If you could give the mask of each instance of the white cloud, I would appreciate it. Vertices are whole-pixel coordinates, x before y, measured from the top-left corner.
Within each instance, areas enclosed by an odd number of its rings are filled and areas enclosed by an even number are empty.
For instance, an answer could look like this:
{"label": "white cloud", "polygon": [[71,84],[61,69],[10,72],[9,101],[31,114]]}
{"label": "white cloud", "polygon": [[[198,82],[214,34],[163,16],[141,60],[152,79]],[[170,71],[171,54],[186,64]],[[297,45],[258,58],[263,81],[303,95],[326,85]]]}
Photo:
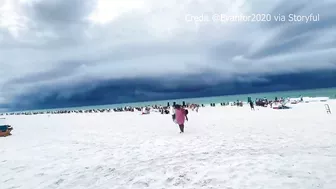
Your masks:
{"label": "white cloud", "polygon": [[[245,0],[229,1],[215,0],[211,1],[201,0],[176,0],[168,1],[146,0],[126,0],[122,1],[112,0],[83,1],[77,0],[20,0],[0,0],[0,87],[8,91],[0,91],[0,98],[10,101],[10,97],[28,92],[42,86],[49,85],[59,86],[65,84],[69,84],[68,80],[78,83],[87,79],[134,77],[152,75],[161,75],[173,73],[195,73],[204,70],[222,72],[227,76],[238,78],[237,73],[253,73],[258,74],[308,70],[324,68],[335,68],[335,27],[336,7],[334,1],[287,1]],[[320,14],[320,21],[315,23],[304,23],[258,22],[239,22],[221,23],[212,21],[195,23],[186,21],[185,17],[188,13],[195,16],[208,15],[210,19],[212,14],[247,15],[262,13],[275,15],[293,12],[301,15]],[[29,80],[29,82],[18,82],[23,80]],[[38,79],[42,75],[43,80]]]}
{"label": "white cloud", "polygon": [[146,8],[145,6],[145,2],[143,1],[131,0],[125,0],[121,1],[115,0],[98,0],[96,6],[94,10],[88,17],[88,19],[94,23],[103,24],[107,24],[107,23],[117,19],[123,14],[128,13],[131,11],[135,11],[137,10]]}

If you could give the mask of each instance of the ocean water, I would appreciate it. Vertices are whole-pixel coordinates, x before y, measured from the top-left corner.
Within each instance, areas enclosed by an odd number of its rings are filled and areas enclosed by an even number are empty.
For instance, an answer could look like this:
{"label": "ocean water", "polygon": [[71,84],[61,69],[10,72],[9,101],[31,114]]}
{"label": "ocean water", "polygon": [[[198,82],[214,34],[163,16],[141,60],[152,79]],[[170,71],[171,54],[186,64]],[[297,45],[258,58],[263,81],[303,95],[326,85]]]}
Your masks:
{"label": "ocean water", "polygon": [[187,103],[208,104],[212,103],[233,102],[238,100],[243,101],[247,101],[247,97],[251,97],[253,101],[257,98],[263,98],[265,97],[269,99],[273,99],[276,97],[280,98],[281,97],[288,98],[286,97],[295,98],[299,98],[300,96],[307,97],[328,97],[331,99],[336,99],[336,88],[327,88],[325,89],[299,90],[297,91],[284,91],[264,93],[242,94],[237,95],[219,96],[212,97],[194,98],[176,99],[156,101],[140,102],[134,103],[112,104],[107,105],[89,106],[80,107],[60,108],[56,109],[38,110],[33,110],[33,112],[42,111],[66,110],[80,110],[113,108],[129,106],[136,107],[151,105],[161,105],[166,106],[168,101],[171,105],[174,101],[175,102],[181,105],[184,100]]}

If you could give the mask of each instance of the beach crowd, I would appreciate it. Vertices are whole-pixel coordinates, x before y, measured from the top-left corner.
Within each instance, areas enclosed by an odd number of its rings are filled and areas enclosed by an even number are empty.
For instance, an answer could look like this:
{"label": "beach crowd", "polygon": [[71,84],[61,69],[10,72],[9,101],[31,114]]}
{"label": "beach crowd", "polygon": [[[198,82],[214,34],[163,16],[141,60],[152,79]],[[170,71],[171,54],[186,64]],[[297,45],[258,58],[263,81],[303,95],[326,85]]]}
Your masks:
{"label": "beach crowd", "polygon": [[[115,108],[103,108],[79,110],[73,110],[73,108],[66,110],[67,109],[59,110],[23,111],[22,112],[0,113],[0,116],[9,115],[28,115],[51,114],[59,114],[82,113],[98,113],[121,112],[140,112],[143,114],[149,114],[152,112],[157,112],[163,114],[171,114],[175,106],[178,105],[186,109],[197,112],[199,111],[199,108],[205,107],[205,104],[187,103],[184,100],[181,105],[180,105],[175,102],[174,101],[172,105],[168,102],[166,106],[158,105],[150,105],[141,107],[139,106],[134,107],[130,106],[121,107]],[[247,103],[239,100],[232,102],[210,103],[210,107],[216,107],[216,105],[225,106],[234,106],[243,107],[244,103],[250,105],[251,109],[255,106],[268,107],[273,107],[273,105],[284,105],[289,102],[289,99],[275,97],[274,101],[266,98],[257,98],[253,102],[249,96]],[[301,96],[301,99],[296,102],[303,101]]]}

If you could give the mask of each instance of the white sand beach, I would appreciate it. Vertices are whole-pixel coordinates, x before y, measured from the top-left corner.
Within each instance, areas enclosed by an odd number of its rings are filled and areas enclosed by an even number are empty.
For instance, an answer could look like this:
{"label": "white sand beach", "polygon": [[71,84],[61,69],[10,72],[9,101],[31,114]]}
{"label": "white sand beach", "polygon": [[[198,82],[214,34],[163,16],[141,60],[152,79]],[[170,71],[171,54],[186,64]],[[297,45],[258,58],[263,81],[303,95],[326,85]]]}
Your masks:
{"label": "white sand beach", "polygon": [[[157,113],[142,115],[138,112],[124,112],[84,114],[13,116],[6,116],[6,122],[14,127],[12,136],[0,138],[0,189],[136,189],[140,188],[163,189],[180,188],[191,189],[195,188],[232,189],[336,189],[336,101],[330,100],[326,102],[315,102],[290,105],[293,109],[281,110],[257,107],[255,112],[248,107],[201,107],[198,113],[190,111],[184,134],[180,134],[178,126],[173,123],[170,116]],[[334,114],[327,114],[324,106],[327,102]]]}

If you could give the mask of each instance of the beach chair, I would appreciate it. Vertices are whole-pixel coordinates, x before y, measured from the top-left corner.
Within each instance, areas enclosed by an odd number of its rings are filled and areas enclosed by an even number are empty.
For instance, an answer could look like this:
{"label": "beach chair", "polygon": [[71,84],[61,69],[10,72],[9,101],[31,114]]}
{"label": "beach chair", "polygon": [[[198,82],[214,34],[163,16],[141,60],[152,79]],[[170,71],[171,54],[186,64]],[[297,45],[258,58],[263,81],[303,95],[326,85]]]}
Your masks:
{"label": "beach chair", "polygon": [[331,112],[330,108],[328,104],[325,104],[325,107],[327,114],[331,114]]}

